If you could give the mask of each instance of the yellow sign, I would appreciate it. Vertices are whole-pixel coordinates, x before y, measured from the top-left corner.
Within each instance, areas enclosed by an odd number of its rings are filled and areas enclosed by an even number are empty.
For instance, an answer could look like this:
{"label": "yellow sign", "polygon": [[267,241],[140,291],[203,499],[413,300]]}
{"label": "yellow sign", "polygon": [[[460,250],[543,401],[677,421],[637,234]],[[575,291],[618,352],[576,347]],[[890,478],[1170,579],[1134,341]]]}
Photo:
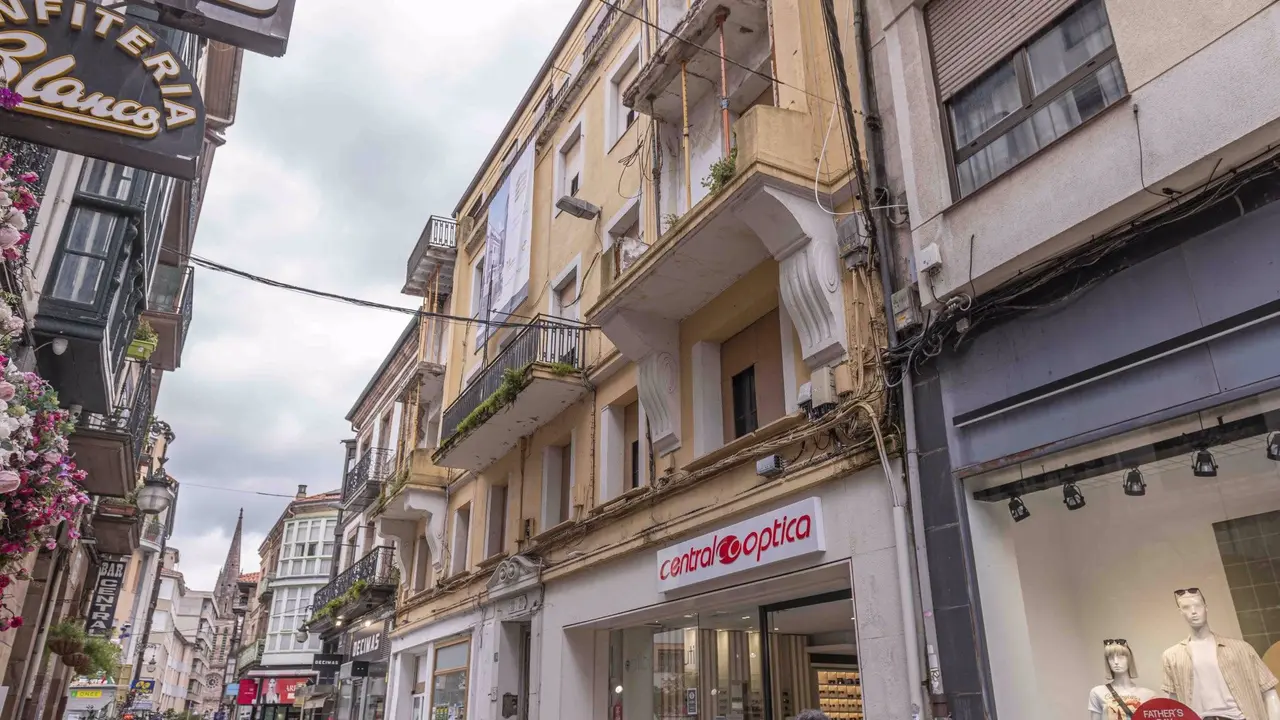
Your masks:
{"label": "yellow sign", "polygon": [[71,697],[75,698],[92,699],[99,699],[103,697],[103,690],[99,689],[95,690],[71,690]]}

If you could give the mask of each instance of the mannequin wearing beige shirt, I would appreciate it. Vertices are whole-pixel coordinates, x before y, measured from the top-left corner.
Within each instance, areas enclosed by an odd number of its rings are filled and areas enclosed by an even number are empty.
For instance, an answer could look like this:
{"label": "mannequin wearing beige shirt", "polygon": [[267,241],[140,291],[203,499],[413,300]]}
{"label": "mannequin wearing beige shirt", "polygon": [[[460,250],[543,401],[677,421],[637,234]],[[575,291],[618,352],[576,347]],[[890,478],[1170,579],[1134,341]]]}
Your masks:
{"label": "mannequin wearing beige shirt", "polygon": [[1185,703],[1205,720],[1280,720],[1280,696],[1275,688],[1280,683],[1249,644],[1243,641],[1215,636],[1209,627],[1207,607],[1203,596],[1197,588],[1175,592],[1177,604],[1190,630],[1188,638],[1165,651],[1163,658],[1164,680],[1162,690],[1170,697]]}

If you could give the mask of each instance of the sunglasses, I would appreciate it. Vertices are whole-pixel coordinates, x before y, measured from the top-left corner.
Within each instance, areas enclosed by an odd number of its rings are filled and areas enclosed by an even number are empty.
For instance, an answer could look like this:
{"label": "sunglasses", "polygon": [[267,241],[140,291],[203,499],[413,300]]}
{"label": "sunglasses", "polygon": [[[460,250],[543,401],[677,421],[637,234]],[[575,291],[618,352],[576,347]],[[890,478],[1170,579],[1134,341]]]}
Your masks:
{"label": "sunglasses", "polygon": [[1178,589],[1174,591],[1175,598],[1179,598],[1186,595],[1202,595],[1201,590],[1196,587],[1190,587],[1192,588]]}
{"label": "sunglasses", "polygon": [[1118,638],[1114,639],[1104,639],[1103,642],[1104,646],[1115,645],[1119,645],[1123,646],[1128,647],[1127,640],[1122,638]]}

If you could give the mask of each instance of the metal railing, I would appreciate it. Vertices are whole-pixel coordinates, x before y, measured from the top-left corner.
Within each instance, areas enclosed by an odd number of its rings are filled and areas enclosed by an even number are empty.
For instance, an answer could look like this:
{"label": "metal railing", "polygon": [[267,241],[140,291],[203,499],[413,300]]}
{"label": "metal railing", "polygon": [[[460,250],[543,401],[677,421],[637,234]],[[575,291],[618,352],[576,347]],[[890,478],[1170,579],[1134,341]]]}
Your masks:
{"label": "metal railing", "polygon": [[451,219],[432,215],[429,219],[418,242],[409,259],[407,266],[410,274],[418,266],[426,252],[430,249],[445,250],[455,250],[457,246],[457,222]]}
{"label": "metal railing", "polygon": [[47,188],[48,176],[56,157],[57,150],[43,145],[19,140],[5,136],[0,136],[0,155],[9,154],[14,155],[14,162],[10,172],[15,176],[25,172],[34,172],[40,177],[37,182],[29,186],[30,191],[40,200]]}
{"label": "metal railing", "polygon": [[355,501],[367,500],[379,490],[381,485],[395,470],[395,450],[380,448],[370,448],[356,464],[349,469],[344,480],[342,498],[345,505]]}
{"label": "metal railing", "polygon": [[187,266],[184,276],[180,310],[182,320],[180,342],[184,345],[193,316],[194,276],[194,269]]}
{"label": "metal railing", "polygon": [[87,413],[82,414],[79,426],[83,429],[128,436],[133,456],[132,465],[136,465],[140,460],[147,439],[152,409],[152,387],[149,366],[144,366],[144,372],[140,373],[132,395],[121,398],[109,414]]}
{"label": "metal railing", "polygon": [[551,363],[570,366],[579,371],[584,369],[583,351],[586,329],[579,324],[562,319],[538,314],[482,371],[476,379],[445,411],[442,418],[442,434],[453,435],[462,421],[499,389],[507,370],[522,370],[534,363]]}
{"label": "metal railing", "polygon": [[315,609],[321,608],[331,601],[343,595],[359,581],[364,581],[367,587],[394,587],[398,582],[398,574],[394,560],[394,548],[389,546],[379,546],[372,550],[339,575],[335,579],[315,593],[313,601]]}

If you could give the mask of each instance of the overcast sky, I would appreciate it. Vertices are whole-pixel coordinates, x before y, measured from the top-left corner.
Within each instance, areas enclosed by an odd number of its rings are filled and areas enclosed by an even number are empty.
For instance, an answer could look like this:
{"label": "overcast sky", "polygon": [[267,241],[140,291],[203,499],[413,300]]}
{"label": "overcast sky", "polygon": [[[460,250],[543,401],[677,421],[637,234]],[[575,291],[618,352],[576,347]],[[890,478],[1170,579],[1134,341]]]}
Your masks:
{"label": "overcast sky", "polygon": [[[408,256],[430,213],[449,215],[579,0],[299,0],[287,56],[277,60],[247,53],[240,90],[238,118],[216,158],[196,239],[195,254],[262,276],[347,295],[410,306],[416,299],[400,296]],[[407,316],[312,298],[197,269],[194,319],[180,370],[164,378],[157,413],[177,434],[168,468],[182,483],[173,545],[181,551],[180,567],[190,588],[211,589],[224,559],[239,507],[246,511],[242,569],[258,569],[258,545],[289,501],[229,490],[236,489],[292,494],[303,483],[310,493],[339,487],[342,464],[340,441],[352,435],[345,415],[408,321]]]}

